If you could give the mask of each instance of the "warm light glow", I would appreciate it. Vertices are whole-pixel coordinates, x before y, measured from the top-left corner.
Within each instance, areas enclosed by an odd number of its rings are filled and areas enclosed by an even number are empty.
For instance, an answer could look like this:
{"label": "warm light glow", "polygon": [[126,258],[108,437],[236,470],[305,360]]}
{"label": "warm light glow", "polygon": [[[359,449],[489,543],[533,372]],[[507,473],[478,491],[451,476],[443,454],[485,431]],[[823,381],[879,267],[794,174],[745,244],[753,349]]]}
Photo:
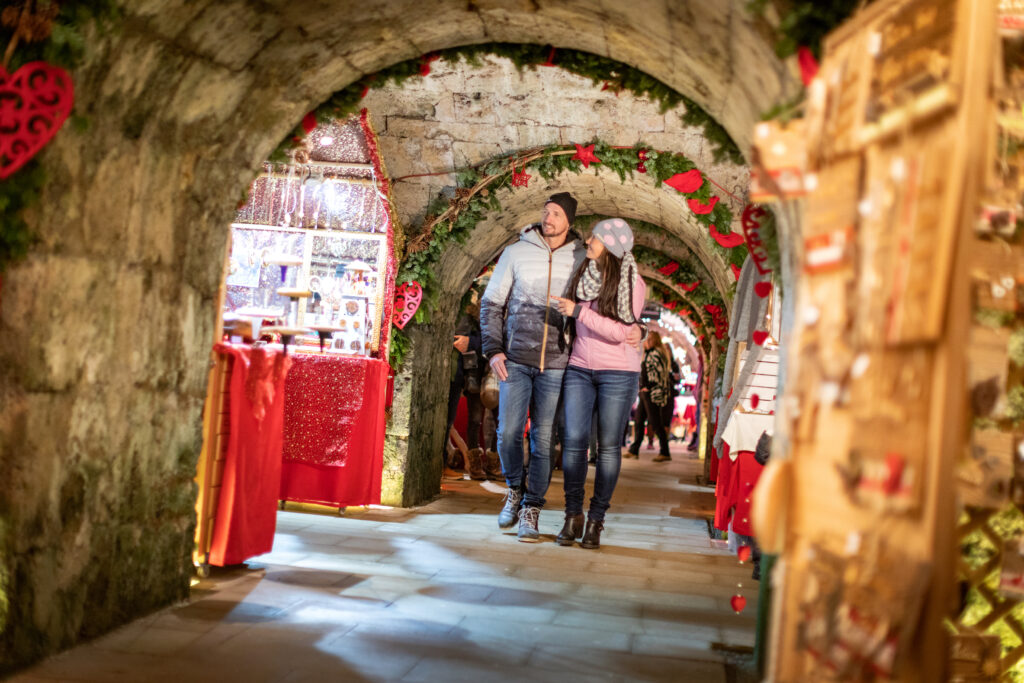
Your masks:
{"label": "warm light glow", "polygon": [[334,139],[329,136],[325,136],[320,139],[319,144],[322,146],[329,146],[334,143]]}

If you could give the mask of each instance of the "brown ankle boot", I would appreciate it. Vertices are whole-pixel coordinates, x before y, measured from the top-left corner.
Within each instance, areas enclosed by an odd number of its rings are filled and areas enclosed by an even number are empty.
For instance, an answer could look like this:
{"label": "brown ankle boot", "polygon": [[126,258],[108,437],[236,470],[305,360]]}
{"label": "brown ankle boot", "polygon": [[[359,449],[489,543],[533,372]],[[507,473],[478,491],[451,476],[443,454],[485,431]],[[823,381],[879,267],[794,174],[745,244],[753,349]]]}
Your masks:
{"label": "brown ankle boot", "polygon": [[469,451],[467,459],[467,468],[471,479],[476,480],[486,480],[487,478],[482,463],[483,453],[482,449],[477,448]]}
{"label": "brown ankle boot", "polygon": [[493,451],[486,451],[483,456],[484,461],[483,466],[488,479],[498,481],[504,481],[504,477],[501,466],[499,457],[497,453]]}
{"label": "brown ankle boot", "polygon": [[587,518],[586,525],[583,537],[580,543],[581,547],[588,549],[595,549],[600,547],[600,535],[603,528],[603,522]]}
{"label": "brown ankle boot", "polygon": [[565,522],[563,527],[556,538],[556,543],[562,546],[571,546],[575,541],[583,536],[584,520],[584,516],[582,513],[571,515],[567,513],[565,516]]}

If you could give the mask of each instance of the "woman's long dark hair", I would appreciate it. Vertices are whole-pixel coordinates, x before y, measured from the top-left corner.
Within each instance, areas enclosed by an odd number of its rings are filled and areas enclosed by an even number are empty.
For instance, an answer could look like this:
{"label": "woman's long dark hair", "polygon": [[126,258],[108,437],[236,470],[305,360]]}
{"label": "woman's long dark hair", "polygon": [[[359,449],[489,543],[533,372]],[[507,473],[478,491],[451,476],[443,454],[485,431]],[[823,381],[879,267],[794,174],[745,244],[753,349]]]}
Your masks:
{"label": "woman's long dark hair", "polygon": [[[597,267],[602,279],[602,283],[597,299],[597,311],[601,316],[624,322],[620,320],[616,303],[621,269],[622,260],[616,257],[605,248],[596,261]],[[578,285],[588,264],[591,259],[585,259],[571,281],[569,293],[574,301],[578,301],[576,293]]]}

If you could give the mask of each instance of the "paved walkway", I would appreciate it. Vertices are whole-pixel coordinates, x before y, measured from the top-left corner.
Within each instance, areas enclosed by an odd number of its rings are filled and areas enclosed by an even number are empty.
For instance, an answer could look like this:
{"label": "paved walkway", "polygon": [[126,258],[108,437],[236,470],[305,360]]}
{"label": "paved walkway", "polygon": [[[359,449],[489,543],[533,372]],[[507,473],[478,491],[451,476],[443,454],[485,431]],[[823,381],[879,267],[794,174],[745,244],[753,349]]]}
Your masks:
{"label": "paved walkway", "polygon": [[[552,541],[561,526],[561,473],[556,471],[540,525],[547,542],[526,545],[495,525],[503,490],[493,482],[447,481],[440,499],[416,509],[349,510],[347,516],[291,511],[280,512],[274,551],[237,568],[219,570],[195,587],[193,600],[136,621],[104,637],[50,659],[12,680],[19,681],[283,681],[430,681],[661,681],[728,682],[722,649],[752,647],[758,585],[750,579],[750,568],[709,541],[705,521],[669,516],[700,464],[677,452],[672,463],[651,463],[652,452],[644,451],[639,461],[626,459],[599,550],[557,546]],[[729,598],[738,592],[748,599],[743,614],[730,610]]]}

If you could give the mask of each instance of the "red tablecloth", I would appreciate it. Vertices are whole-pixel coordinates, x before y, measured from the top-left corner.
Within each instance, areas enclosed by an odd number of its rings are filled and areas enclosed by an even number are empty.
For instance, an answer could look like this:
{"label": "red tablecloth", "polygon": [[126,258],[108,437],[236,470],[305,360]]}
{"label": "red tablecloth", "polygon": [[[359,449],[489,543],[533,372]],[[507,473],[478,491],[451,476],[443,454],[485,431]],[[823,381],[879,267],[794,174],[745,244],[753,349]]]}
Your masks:
{"label": "red tablecloth", "polygon": [[385,427],[385,405],[390,367],[385,361],[360,357],[314,354],[295,354],[286,385],[284,441],[280,494],[282,500],[316,503],[339,507],[380,503]]}
{"label": "red tablecloth", "polygon": [[271,550],[276,526],[278,491],[281,469],[282,425],[286,378],[291,361],[280,352],[267,349],[219,343],[215,345],[215,351],[231,356],[232,370],[229,398],[230,429],[215,523],[212,536],[209,563],[216,566],[235,564]]}
{"label": "red tablecloth", "polygon": [[718,483],[716,489],[716,504],[715,527],[722,530],[727,530],[731,520],[733,532],[749,536],[753,535],[750,519],[750,498],[763,468],[755,459],[753,451],[739,451],[737,459],[733,461],[729,456],[728,445],[723,445],[724,454],[719,464]]}

